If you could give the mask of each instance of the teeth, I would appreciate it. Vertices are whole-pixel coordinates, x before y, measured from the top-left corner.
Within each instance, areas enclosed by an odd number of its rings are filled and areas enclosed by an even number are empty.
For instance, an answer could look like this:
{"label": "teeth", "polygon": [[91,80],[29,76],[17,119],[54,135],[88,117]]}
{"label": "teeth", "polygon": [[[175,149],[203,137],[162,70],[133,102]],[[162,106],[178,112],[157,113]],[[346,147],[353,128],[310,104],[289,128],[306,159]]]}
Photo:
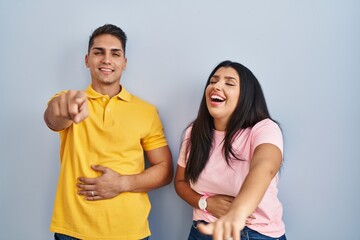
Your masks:
{"label": "teeth", "polygon": [[111,69],[101,68],[100,69],[101,71],[112,72],[112,70]]}
{"label": "teeth", "polygon": [[225,99],[217,95],[212,95],[211,98],[213,100],[217,100],[224,101]]}

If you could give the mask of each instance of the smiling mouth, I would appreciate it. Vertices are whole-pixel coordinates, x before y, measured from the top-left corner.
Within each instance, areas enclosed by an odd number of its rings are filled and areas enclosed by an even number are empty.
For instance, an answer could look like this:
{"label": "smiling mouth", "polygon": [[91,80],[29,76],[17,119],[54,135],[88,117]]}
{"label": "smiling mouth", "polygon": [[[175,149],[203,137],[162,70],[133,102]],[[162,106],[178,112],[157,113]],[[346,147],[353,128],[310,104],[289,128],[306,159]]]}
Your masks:
{"label": "smiling mouth", "polygon": [[218,103],[223,102],[225,101],[225,99],[217,95],[213,95],[210,97],[212,102],[220,102]]}
{"label": "smiling mouth", "polygon": [[109,73],[114,71],[114,70],[107,68],[99,68],[99,69],[101,72],[105,72]]}

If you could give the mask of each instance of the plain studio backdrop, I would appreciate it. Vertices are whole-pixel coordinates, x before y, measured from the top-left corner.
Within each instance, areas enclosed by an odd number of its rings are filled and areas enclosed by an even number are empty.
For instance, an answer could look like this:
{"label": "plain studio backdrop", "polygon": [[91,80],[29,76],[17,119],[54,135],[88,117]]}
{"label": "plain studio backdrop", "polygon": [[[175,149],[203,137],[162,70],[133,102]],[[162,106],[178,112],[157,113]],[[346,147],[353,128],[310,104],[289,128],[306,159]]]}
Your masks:
{"label": "plain studio backdrop", "polygon": [[[49,229],[59,169],[59,136],[47,128],[43,120],[43,114],[48,100],[56,92],[66,89],[85,89],[90,82],[89,72],[84,63],[89,36],[94,29],[106,23],[119,25],[128,35],[127,57],[128,66],[120,81],[131,92],[157,106],[173,156],[173,164],[175,169],[183,130],[196,116],[206,80],[211,71],[220,61],[228,59],[243,63],[257,76],[263,88],[272,117],[282,125],[285,142],[285,161],[281,172],[279,197],[283,204],[288,240],[354,239],[358,231],[360,210],[360,159],[359,155],[360,81],[360,2],[355,0],[321,1],[275,1],[263,0],[255,1],[225,0],[221,1],[193,0],[172,1],[168,0],[76,1],[47,1],[43,0],[21,1],[0,0],[0,94],[1,114],[0,137],[0,239],[31,239],[42,240],[53,239]],[[192,215],[191,207],[178,197],[172,184],[150,193],[152,204],[150,219],[153,240],[185,240],[190,228]]]}

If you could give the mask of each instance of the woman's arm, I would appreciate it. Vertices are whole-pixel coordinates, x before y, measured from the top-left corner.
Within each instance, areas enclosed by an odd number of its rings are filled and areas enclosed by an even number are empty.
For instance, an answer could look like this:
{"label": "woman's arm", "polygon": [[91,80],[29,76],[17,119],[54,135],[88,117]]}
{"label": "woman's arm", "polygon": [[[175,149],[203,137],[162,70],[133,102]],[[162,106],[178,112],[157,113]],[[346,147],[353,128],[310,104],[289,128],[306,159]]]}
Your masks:
{"label": "woman's arm", "polygon": [[238,195],[234,200],[227,214],[226,214],[213,223],[206,225],[198,225],[200,231],[206,234],[213,235],[213,240],[222,240],[231,237],[235,240],[240,240],[240,231],[244,228],[247,217],[253,212],[261,201],[266,191],[272,180],[279,170],[282,162],[282,154],[279,148],[273,144],[265,143],[256,147],[252,160],[251,160],[249,172],[240,190]]}
{"label": "woman's arm", "polygon": [[180,166],[181,165],[177,165],[176,174],[175,172],[174,186],[177,193],[181,198],[194,208],[198,208],[198,202],[202,195],[199,194],[192,189],[190,185],[189,181],[185,180],[185,168]]}
{"label": "woman's arm", "polygon": [[[198,202],[202,195],[193,190],[190,185],[189,181],[185,180],[185,168],[177,164],[177,168],[174,183],[175,189],[178,195],[190,205],[194,208],[199,209]],[[211,196],[207,198],[207,205],[206,210],[214,216],[219,217],[223,215],[228,211],[231,204],[234,198],[232,196],[222,195],[214,195],[216,196]]]}

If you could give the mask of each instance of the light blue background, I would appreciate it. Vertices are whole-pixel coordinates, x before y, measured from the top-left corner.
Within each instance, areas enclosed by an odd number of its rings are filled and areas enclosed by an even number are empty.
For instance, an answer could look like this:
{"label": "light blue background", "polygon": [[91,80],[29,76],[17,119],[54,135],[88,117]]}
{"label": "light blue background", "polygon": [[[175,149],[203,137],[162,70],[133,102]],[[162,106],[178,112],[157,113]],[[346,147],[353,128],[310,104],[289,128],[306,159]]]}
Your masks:
{"label": "light blue background", "polygon": [[[52,234],[48,231],[59,170],[58,135],[48,130],[42,117],[47,101],[54,93],[64,89],[84,89],[90,81],[89,73],[84,64],[89,34],[96,28],[106,23],[112,23],[124,28],[129,40],[127,49],[128,67],[121,82],[129,91],[157,105],[173,155],[175,169],[182,130],[195,117],[206,79],[215,65],[225,59],[239,61],[251,69],[261,82],[272,116],[282,124],[285,141],[285,161],[280,180],[280,197],[284,207],[284,218],[289,239],[352,239],[358,235],[360,208],[360,159],[359,155],[360,81],[360,2],[355,0],[289,1],[192,0],[172,1],[167,0],[77,1],[47,1],[43,0],[21,1],[0,0],[0,95],[1,113],[0,136],[0,239],[52,239]],[[150,218],[154,240],[183,240],[188,235],[191,219],[191,208],[178,197],[171,184],[150,194],[153,206]]]}

